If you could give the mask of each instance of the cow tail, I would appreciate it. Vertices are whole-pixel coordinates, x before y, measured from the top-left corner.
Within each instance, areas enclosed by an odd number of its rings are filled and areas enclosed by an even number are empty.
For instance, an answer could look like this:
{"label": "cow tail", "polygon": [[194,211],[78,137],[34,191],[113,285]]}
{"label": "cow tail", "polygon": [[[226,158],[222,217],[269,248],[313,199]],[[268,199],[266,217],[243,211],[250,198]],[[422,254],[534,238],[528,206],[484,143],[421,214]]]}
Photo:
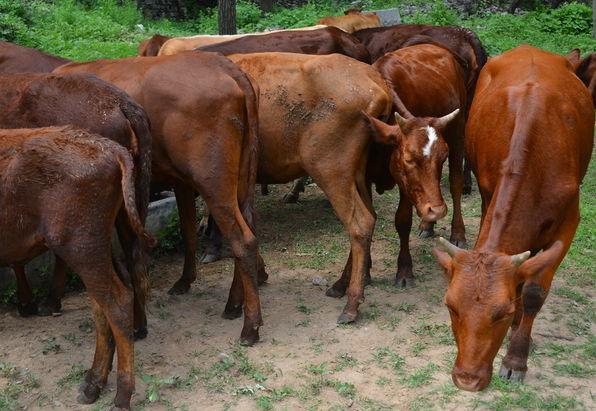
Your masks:
{"label": "cow tail", "polygon": [[[155,239],[145,230],[137,209],[134,182],[134,173],[133,162],[130,155],[123,149],[118,153],[117,160],[119,164],[121,172],[121,186],[124,206],[128,219],[129,226],[137,237],[134,242],[138,245],[133,247],[135,263],[135,267],[130,272],[135,295],[142,307],[144,306],[146,299],[149,294],[149,284],[148,275],[144,261],[144,256],[145,246],[149,247],[153,247],[156,243]],[[143,263],[141,268],[137,263]]]}

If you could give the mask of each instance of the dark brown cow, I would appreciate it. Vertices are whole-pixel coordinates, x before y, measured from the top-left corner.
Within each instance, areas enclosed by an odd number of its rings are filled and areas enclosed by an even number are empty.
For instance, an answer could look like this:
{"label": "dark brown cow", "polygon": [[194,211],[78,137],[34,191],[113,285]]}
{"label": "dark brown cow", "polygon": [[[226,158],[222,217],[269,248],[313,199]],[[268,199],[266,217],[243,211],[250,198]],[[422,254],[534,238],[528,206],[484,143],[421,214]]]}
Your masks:
{"label": "dark brown cow", "polygon": [[155,34],[150,38],[143,41],[139,44],[138,51],[138,55],[147,57],[148,56],[157,56],[162,45],[168,40],[172,38],[172,37],[160,35],[161,34]]}
{"label": "dark brown cow", "polygon": [[370,63],[370,56],[363,44],[349,34],[335,27],[328,27],[314,30],[292,31],[281,31],[268,34],[256,35],[248,35],[237,39],[198,48],[197,50],[217,52],[227,55],[240,53],[244,54],[264,52],[284,52],[323,55],[337,53],[345,55],[366,63]]}
{"label": "dark brown cow", "polygon": [[113,269],[111,250],[111,235],[117,214],[124,203],[128,222],[135,235],[149,241],[153,240],[144,231],[136,208],[132,159],[125,148],[110,140],[71,127],[30,129],[0,130],[0,248],[0,265],[22,264],[47,250],[54,252],[81,277],[91,301],[96,327],[96,348],[93,364],[80,387],[78,399],[82,404],[94,402],[107,381],[115,348],[117,348],[118,364],[117,392],[114,403],[117,410],[130,410],[130,400],[134,387],[133,302],[132,282],[147,283],[147,278],[132,280],[128,274],[119,276]]}
{"label": "dark brown cow", "polygon": [[525,377],[533,323],[549,291],[554,274],[572,242],[579,220],[579,186],[587,170],[592,153],[594,137],[594,112],[587,89],[573,73],[573,67],[564,57],[528,46],[521,46],[491,60],[482,71],[468,121],[466,151],[478,182],[482,200],[482,219],[480,231],[474,250],[464,251],[442,239],[443,252],[435,248],[435,254],[450,281],[444,301],[449,309],[458,352],[453,371],[453,380],[458,387],[472,391],[484,389],[490,382],[494,358],[511,326],[509,348],[501,366],[500,377],[512,380],[521,380]]}
{"label": "dark brown cow", "polygon": [[33,48],[29,48],[7,42],[0,41],[0,73],[48,73],[59,66],[70,62],[70,60],[48,54]]}
{"label": "dark brown cow", "polygon": [[151,121],[153,141],[153,180],[174,186],[186,248],[183,274],[169,292],[176,294],[187,292],[196,277],[196,215],[194,192],[200,193],[232,249],[235,259],[235,278],[241,279],[244,296],[244,325],[240,341],[251,345],[259,339],[258,329],[262,322],[257,285],[257,242],[252,230],[254,193],[257,161],[257,103],[255,91],[245,74],[229,60],[215,53],[186,52],[173,56],[141,57],[70,64],[60,67],[56,72],[91,72],[125,90],[145,109]]}
{"label": "dark brown cow", "polygon": [[[464,147],[466,92],[464,70],[448,49],[428,44],[422,44],[401,49],[387,54],[372,65],[379,71],[388,84],[399,96],[405,107],[412,115],[422,117],[441,117],[461,108],[462,112],[443,130],[442,134],[449,148],[449,170],[450,188],[454,206],[450,240],[459,247],[465,244],[465,229],[461,211],[461,199],[463,179],[462,174]],[[409,236],[412,223],[412,196],[400,191],[400,201],[395,218],[396,225],[400,238],[400,251],[396,281],[405,286],[413,279],[411,258],[409,250]],[[410,162],[415,161],[418,168],[430,165],[426,160],[429,156],[434,143],[423,136],[422,141],[429,145],[427,151],[422,150],[414,157],[410,158]],[[431,234],[422,230],[421,234]],[[438,179],[435,184],[441,184]]]}
{"label": "dark brown cow", "polygon": [[[585,58],[578,62],[576,70],[576,74],[582,81],[586,86],[592,95],[593,101],[594,106],[596,106],[596,53],[591,53],[585,57]],[[579,56],[579,49],[577,55]]]}
{"label": "dark brown cow", "polygon": [[[148,118],[143,109],[121,90],[93,75],[87,74],[0,74],[0,89],[9,91],[0,94],[0,128],[5,129],[74,125],[110,139],[129,149],[135,161],[135,173],[137,206],[143,223],[147,214],[151,173],[151,137]],[[129,271],[146,271],[143,253],[132,239],[124,223],[125,214],[123,209],[117,226],[126,256]],[[63,294],[67,267],[58,255],[56,262],[54,285],[45,303],[40,306],[40,313],[47,315],[61,312],[60,300]],[[19,312],[23,315],[35,314],[37,309],[22,266],[14,266],[18,281],[19,301]],[[135,323],[138,337],[146,335],[146,322],[142,301],[137,302]]]}

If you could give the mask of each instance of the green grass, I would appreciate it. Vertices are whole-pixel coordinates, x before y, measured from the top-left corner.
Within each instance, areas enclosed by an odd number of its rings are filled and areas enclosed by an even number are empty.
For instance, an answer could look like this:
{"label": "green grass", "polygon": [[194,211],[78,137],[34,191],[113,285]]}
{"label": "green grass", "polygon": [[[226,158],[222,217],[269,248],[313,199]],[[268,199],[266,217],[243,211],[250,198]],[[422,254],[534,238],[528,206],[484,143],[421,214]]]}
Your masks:
{"label": "green grass", "polygon": [[0,410],[5,410],[10,411],[20,409],[19,398],[21,394],[29,392],[33,389],[39,387],[38,378],[33,374],[27,370],[8,363],[0,362],[0,392]]}

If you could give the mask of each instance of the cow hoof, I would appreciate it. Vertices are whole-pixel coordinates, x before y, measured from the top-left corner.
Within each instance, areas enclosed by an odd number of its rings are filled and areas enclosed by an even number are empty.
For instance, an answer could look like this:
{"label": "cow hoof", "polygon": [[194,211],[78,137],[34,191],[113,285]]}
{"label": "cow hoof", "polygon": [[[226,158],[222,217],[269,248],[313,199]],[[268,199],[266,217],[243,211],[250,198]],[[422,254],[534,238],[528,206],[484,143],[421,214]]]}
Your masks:
{"label": "cow hoof", "polygon": [[186,294],[190,289],[190,284],[189,284],[184,281],[178,280],[174,285],[168,292],[168,294],[173,295],[179,295]]}
{"label": "cow hoof", "polygon": [[372,279],[370,275],[366,275],[364,278],[364,286],[367,286],[372,284]]}
{"label": "cow hoof", "polygon": [[62,308],[60,303],[56,304],[48,304],[44,303],[39,306],[38,315],[41,316],[50,316],[57,317],[62,315]]}
{"label": "cow hoof", "polygon": [[17,307],[18,312],[21,317],[27,317],[34,316],[38,314],[38,308],[37,304],[33,302],[29,302],[29,303],[23,305],[19,303]]}
{"label": "cow hoof", "polygon": [[267,281],[269,276],[267,272],[263,269],[261,270],[259,270],[257,274],[257,282],[258,286],[260,286],[264,284]]}
{"label": "cow hoof", "polygon": [[346,312],[342,312],[337,321],[338,324],[348,324],[353,322],[356,321],[357,317],[357,313],[355,314],[350,313]]}
{"label": "cow hoof", "polygon": [[222,258],[221,257],[220,253],[208,252],[206,252],[201,258],[200,262],[203,264],[207,264],[215,262],[220,260]]}
{"label": "cow hoof", "polygon": [[450,238],[450,242],[460,248],[464,249],[467,247],[467,243],[465,237],[463,239],[459,239],[452,237]]}
{"label": "cow hoof", "polygon": [[462,194],[466,195],[470,195],[472,192],[472,186],[470,185],[471,186],[464,185],[462,190]]}
{"label": "cow hoof", "polygon": [[244,346],[252,346],[259,341],[260,337],[259,336],[258,328],[256,329],[251,329],[248,331],[243,330],[240,338],[239,343]]}
{"label": "cow hoof", "polygon": [[507,381],[521,382],[525,379],[526,373],[526,371],[519,371],[513,370],[503,365],[502,365],[499,372],[499,377],[502,379],[509,380]]}
{"label": "cow hoof", "polygon": [[326,290],[326,296],[334,298],[342,298],[345,294],[345,290],[340,290],[332,286]]}
{"label": "cow hoof", "polygon": [[221,316],[225,319],[233,320],[241,317],[243,313],[243,309],[242,305],[230,308],[226,307]]}
{"label": "cow hoof", "polygon": [[100,388],[96,385],[84,382],[79,386],[79,391],[77,397],[77,402],[81,404],[91,404],[95,402],[98,398],[100,394]]}
{"label": "cow hoof", "polygon": [[134,335],[133,333],[134,339],[135,341],[142,340],[146,338],[148,334],[148,331],[146,327],[144,326],[136,330],[134,330]]}
{"label": "cow hoof", "polygon": [[297,203],[299,198],[299,194],[291,192],[284,195],[283,200],[284,203],[289,204],[293,204]]}
{"label": "cow hoof", "polygon": [[395,282],[395,286],[404,289],[412,288],[415,287],[415,281],[413,277],[398,277]]}
{"label": "cow hoof", "polygon": [[430,238],[434,237],[435,233],[434,234],[434,229],[431,227],[430,229],[426,229],[420,230],[418,234],[420,238]]}

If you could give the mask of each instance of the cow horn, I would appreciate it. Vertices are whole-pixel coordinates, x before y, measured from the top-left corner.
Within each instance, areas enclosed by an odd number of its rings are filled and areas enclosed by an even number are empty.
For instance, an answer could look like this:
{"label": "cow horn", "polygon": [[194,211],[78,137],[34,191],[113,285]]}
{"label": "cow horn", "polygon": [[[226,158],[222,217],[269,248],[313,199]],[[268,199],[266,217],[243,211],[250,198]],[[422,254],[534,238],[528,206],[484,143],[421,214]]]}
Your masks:
{"label": "cow horn", "polygon": [[395,115],[396,122],[397,122],[400,127],[400,128],[405,126],[407,119],[403,117],[396,111],[394,115]]}
{"label": "cow horn", "polygon": [[437,119],[435,123],[436,127],[439,128],[443,128],[453,120],[458,114],[460,110],[459,108],[448,114],[446,115]]}
{"label": "cow horn", "polygon": [[448,241],[442,237],[439,237],[439,245],[452,257],[457,253],[463,250]]}
{"label": "cow horn", "polygon": [[510,257],[513,264],[519,267],[521,264],[525,262],[529,258],[531,253],[530,251],[527,251]]}

